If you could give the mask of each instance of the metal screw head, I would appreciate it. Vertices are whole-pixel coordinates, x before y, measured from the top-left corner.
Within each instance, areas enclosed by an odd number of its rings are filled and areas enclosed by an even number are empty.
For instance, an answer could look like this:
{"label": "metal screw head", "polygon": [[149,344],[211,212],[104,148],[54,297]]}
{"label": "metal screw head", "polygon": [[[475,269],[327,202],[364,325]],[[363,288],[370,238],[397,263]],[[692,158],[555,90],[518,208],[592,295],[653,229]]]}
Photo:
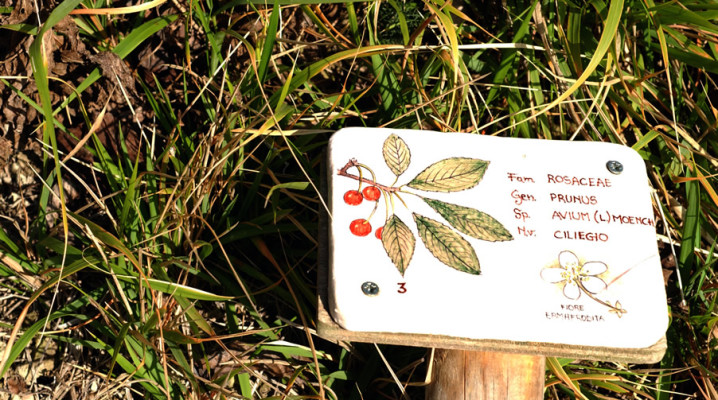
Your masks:
{"label": "metal screw head", "polygon": [[623,165],[619,161],[611,160],[606,163],[606,165],[607,169],[612,173],[616,175],[621,174],[623,171]]}
{"label": "metal screw head", "polygon": [[371,297],[378,295],[379,291],[379,287],[376,283],[369,281],[362,283],[361,288],[363,293],[368,296],[373,296]]}

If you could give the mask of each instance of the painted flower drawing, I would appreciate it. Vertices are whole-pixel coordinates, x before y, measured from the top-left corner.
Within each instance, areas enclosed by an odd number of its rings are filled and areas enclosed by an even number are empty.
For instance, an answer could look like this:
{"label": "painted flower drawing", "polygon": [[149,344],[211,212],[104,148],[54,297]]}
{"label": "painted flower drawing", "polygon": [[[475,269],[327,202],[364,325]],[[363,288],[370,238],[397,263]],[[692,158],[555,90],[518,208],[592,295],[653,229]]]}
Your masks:
{"label": "painted flower drawing", "polygon": [[596,294],[606,289],[606,283],[597,276],[607,271],[607,267],[605,263],[596,261],[587,262],[583,264],[580,263],[578,258],[572,251],[563,251],[558,255],[559,267],[544,268],[541,272],[541,278],[550,283],[557,284],[563,284],[563,292],[564,296],[570,299],[575,300],[580,299],[582,291],[586,291],[592,294]]}
{"label": "painted flower drawing", "polygon": [[615,313],[619,318],[627,312],[617,300],[614,305],[595,296],[607,289],[607,285],[603,279],[599,277],[609,269],[604,262],[596,261],[590,261],[581,263],[578,257],[571,251],[565,250],[559,253],[558,258],[558,267],[555,266],[543,268],[540,273],[543,280],[551,284],[562,285],[563,295],[567,298],[573,300],[578,300],[584,294],[593,300],[609,308],[611,313]]}

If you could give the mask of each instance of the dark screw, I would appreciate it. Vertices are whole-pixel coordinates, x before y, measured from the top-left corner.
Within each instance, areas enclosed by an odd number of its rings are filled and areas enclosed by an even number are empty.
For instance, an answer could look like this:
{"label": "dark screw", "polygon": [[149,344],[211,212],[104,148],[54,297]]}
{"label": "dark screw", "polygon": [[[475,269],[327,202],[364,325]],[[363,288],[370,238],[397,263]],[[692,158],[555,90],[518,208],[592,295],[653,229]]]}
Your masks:
{"label": "dark screw", "polygon": [[623,171],[623,165],[619,161],[611,160],[606,163],[606,165],[607,169],[612,173],[616,175],[621,174]]}
{"label": "dark screw", "polygon": [[362,284],[361,288],[363,293],[368,296],[374,296],[378,295],[379,291],[379,287],[376,283],[369,281],[367,281]]}

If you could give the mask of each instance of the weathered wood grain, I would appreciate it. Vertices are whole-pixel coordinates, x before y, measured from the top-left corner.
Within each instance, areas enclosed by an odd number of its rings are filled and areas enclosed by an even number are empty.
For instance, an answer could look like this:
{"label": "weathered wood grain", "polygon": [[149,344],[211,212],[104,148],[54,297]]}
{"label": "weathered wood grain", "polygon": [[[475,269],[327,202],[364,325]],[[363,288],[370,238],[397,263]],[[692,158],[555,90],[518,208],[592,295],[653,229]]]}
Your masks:
{"label": "weathered wood grain", "polygon": [[534,356],[493,352],[456,350],[435,350],[432,378],[426,392],[426,400],[454,399],[459,400],[508,400],[512,399],[535,400],[542,399],[545,379],[545,358],[541,356]]}

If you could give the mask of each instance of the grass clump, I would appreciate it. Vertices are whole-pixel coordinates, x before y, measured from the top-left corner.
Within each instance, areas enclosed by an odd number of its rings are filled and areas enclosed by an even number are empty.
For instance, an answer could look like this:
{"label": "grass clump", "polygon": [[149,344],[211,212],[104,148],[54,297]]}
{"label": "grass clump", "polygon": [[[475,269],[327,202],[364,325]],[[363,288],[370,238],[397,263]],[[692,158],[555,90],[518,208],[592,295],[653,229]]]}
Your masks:
{"label": "grass clump", "polygon": [[[605,3],[486,1],[461,4],[439,0],[367,2],[149,2],[141,4],[68,0],[37,5],[28,1],[0,5],[0,28],[9,39],[1,45],[0,87],[4,120],[0,148],[1,187],[0,266],[5,352],[0,367],[6,386],[20,373],[24,384],[13,386],[49,398],[99,397],[104,398],[422,398],[426,361],[423,349],[329,343],[314,335],[318,215],[324,204],[318,190],[323,148],[331,131],[347,126],[384,126],[560,140],[608,141],[633,147],[645,158],[654,190],[671,318],[668,352],[660,365],[628,365],[549,359],[546,398],[711,398],[716,396],[715,269],[717,140],[716,135],[716,26],[713,5],[699,1],[665,2],[615,0]],[[44,375],[57,377],[58,384],[42,384]]]}

